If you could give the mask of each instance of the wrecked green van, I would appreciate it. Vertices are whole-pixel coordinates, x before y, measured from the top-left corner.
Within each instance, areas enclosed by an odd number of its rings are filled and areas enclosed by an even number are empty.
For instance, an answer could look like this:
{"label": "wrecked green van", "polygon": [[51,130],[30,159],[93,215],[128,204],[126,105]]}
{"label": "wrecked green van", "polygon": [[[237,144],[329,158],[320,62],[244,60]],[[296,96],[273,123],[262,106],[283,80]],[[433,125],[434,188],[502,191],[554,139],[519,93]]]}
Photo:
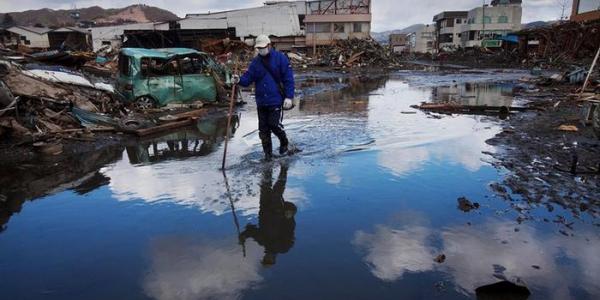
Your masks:
{"label": "wrecked green van", "polygon": [[117,89],[123,96],[125,102],[130,103],[141,109],[165,106],[169,104],[185,104],[194,102],[199,100],[203,102],[213,102],[219,100],[217,80],[224,83],[229,83],[230,75],[226,68],[216,62],[207,54],[193,49],[183,48],[150,49],[138,48],[123,48],[120,52],[118,59],[118,68]]}

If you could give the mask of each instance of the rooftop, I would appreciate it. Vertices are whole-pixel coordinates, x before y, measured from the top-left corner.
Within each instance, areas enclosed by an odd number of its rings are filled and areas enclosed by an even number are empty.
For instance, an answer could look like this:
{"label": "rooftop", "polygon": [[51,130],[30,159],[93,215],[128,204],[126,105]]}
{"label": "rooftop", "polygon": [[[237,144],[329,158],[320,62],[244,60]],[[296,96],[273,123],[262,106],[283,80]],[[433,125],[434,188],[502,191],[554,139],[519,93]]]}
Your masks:
{"label": "rooftop", "polygon": [[466,18],[468,15],[468,11],[445,11],[443,12],[438,14],[434,16],[433,21],[436,22],[440,20],[451,18]]}
{"label": "rooftop", "polygon": [[151,57],[167,59],[171,58],[175,56],[183,55],[196,54],[205,54],[201,52],[194,49],[186,48],[167,48],[157,49],[135,48],[122,48],[121,53],[125,55],[139,58],[144,57]]}
{"label": "rooftop", "polygon": [[6,29],[9,31],[14,28],[19,28],[23,30],[29,31],[40,35],[48,32],[52,30],[52,29],[45,27],[24,26],[13,26],[13,27]]}

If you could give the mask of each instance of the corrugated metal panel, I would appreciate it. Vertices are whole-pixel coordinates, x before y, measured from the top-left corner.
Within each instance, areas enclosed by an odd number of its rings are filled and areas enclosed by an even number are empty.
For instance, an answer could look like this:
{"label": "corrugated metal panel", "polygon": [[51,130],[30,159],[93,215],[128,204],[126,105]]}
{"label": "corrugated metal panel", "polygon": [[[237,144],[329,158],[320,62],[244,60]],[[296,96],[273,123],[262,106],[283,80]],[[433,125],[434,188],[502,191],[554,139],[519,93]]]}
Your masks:
{"label": "corrugated metal panel", "polygon": [[[291,2],[246,9],[234,10],[230,11],[206,14],[189,14],[186,19],[179,21],[182,29],[221,29],[234,27],[236,30],[236,36],[241,37],[256,36],[261,34],[265,34],[279,36],[299,36],[304,34],[304,31],[300,29],[299,12],[297,6],[299,2]],[[300,9],[301,13],[305,11],[303,4]],[[222,23],[224,19],[226,24]]]}
{"label": "corrugated metal panel", "polygon": [[180,29],[227,29],[228,25],[226,17],[222,18],[216,18],[194,17],[190,17],[179,21]]}

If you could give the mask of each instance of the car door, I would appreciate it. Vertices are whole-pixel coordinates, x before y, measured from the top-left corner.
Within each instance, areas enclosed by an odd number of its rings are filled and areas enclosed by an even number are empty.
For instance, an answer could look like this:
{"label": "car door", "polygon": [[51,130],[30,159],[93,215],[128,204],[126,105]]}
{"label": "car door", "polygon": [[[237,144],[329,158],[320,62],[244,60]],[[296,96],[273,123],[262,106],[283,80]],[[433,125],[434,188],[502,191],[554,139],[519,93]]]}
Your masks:
{"label": "car door", "polygon": [[163,106],[173,102],[179,97],[181,86],[181,80],[177,79],[179,74],[176,61],[157,58],[150,58],[148,68],[148,70],[145,75],[146,77],[149,94],[157,103],[158,106]]}
{"label": "car door", "polygon": [[182,82],[181,101],[187,103],[200,100],[204,102],[213,102],[216,100],[217,96],[215,80],[201,57],[187,57],[182,59],[181,58],[182,72],[182,76],[181,74]]}

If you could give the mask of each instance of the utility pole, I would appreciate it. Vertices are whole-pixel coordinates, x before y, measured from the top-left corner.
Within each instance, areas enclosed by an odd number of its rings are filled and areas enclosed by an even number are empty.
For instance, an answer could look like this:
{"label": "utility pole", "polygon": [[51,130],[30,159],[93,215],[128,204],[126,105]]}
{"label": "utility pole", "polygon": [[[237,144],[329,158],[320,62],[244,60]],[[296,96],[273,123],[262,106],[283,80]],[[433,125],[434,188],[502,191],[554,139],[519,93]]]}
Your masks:
{"label": "utility pole", "polygon": [[481,39],[481,43],[483,47],[483,45],[485,34],[485,0],[483,0],[482,9],[482,24]]}

